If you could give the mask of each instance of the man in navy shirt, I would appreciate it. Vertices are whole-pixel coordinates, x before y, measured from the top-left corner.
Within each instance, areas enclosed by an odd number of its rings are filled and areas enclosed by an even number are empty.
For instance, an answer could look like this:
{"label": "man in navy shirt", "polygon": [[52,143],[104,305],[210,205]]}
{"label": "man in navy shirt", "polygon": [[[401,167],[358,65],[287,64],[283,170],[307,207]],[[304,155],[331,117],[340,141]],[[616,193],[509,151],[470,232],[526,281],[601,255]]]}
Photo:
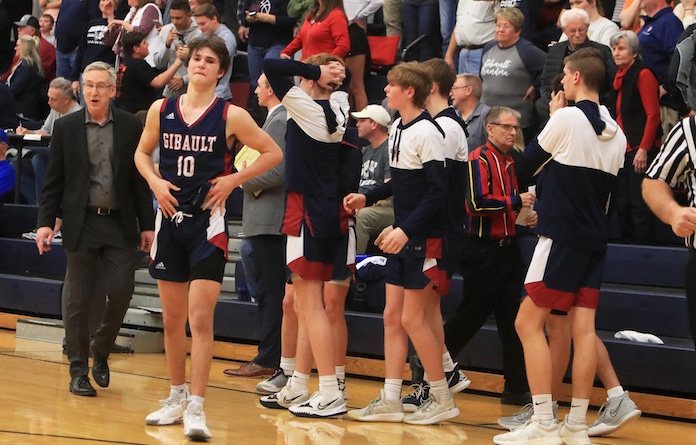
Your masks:
{"label": "man in navy shirt", "polygon": [[99,9],[99,2],[92,0],[63,0],[60,7],[60,13],[55,26],[56,46],[56,77],[62,77],[69,78],[73,64],[74,64],[78,46],[86,23],[93,19],[101,17],[101,12]]}
{"label": "man in navy shirt", "polygon": [[662,129],[664,134],[668,134],[678,119],[680,114],[685,114],[685,105],[673,83],[668,80],[669,65],[680,35],[684,29],[680,19],[676,17],[672,11],[672,7],[667,4],[665,0],[643,0],[641,4],[646,14],[643,18],[645,23],[638,34],[643,60],[646,66],[652,70],[659,81]]}

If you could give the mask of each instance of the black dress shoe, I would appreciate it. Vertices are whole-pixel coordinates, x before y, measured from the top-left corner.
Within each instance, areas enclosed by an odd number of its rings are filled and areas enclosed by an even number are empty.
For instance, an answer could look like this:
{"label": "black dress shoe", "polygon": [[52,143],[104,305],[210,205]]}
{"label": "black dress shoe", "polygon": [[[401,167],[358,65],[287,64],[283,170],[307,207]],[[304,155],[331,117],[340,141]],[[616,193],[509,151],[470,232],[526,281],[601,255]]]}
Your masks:
{"label": "black dress shoe", "polygon": [[92,352],[93,359],[92,374],[96,384],[104,388],[109,386],[110,380],[110,372],[108,364],[108,356],[103,356],[94,349],[93,344],[89,346]]}
{"label": "black dress shoe", "polygon": [[110,353],[120,353],[124,354],[131,353],[131,348],[127,346],[123,346],[118,344],[114,342],[111,347],[110,349]]}
{"label": "black dress shoe", "polygon": [[96,396],[97,392],[91,384],[87,375],[80,376],[71,378],[70,387],[70,392],[76,395],[83,396]]}

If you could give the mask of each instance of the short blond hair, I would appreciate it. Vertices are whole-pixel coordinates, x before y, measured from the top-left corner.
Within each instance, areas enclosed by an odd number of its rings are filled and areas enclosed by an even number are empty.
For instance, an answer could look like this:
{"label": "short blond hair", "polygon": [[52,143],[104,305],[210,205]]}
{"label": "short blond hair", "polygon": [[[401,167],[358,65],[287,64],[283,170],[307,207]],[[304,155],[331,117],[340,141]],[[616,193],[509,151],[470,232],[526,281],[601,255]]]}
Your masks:
{"label": "short blond hair", "polygon": [[511,8],[503,8],[499,10],[495,13],[495,22],[497,23],[500,18],[504,19],[510,22],[510,23],[516,31],[520,31],[524,23],[524,16],[520,9],[513,7]]}
{"label": "short blond hair", "polygon": [[429,94],[432,86],[432,80],[430,75],[427,70],[420,66],[417,61],[399,63],[388,72],[387,77],[388,83],[397,85],[405,89],[410,87],[414,87],[414,92],[413,101],[414,105],[420,108],[424,107],[425,101]]}

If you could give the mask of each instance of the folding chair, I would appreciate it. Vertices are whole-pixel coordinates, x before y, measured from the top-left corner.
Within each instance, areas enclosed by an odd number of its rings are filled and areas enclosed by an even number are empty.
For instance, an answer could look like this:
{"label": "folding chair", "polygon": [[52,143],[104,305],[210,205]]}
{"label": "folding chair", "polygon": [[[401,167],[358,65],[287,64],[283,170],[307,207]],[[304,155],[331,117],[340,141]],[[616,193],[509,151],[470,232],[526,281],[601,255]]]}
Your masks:
{"label": "folding chair", "polygon": [[400,36],[367,36],[370,52],[371,60],[367,72],[374,74],[378,74],[385,75],[397,62],[398,48]]}

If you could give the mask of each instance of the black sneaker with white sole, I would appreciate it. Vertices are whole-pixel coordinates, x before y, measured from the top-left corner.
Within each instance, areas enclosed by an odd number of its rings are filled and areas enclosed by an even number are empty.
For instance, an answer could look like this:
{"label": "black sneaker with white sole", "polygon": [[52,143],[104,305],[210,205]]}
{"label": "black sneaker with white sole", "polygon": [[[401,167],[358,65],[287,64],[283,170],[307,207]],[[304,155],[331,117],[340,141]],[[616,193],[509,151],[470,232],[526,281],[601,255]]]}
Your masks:
{"label": "black sneaker with white sole", "polygon": [[331,400],[322,400],[326,398],[316,391],[307,402],[298,405],[290,406],[289,411],[294,415],[300,417],[322,418],[335,416],[343,414],[347,412],[345,400],[344,400],[341,392],[339,392],[332,398],[328,398]]}
{"label": "black sneaker with white sole", "polygon": [[289,377],[286,385],[278,392],[274,394],[266,396],[260,398],[260,402],[262,406],[273,409],[287,409],[294,405],[303,403],[309,400],[309,394],[307,390],[297,393],[291,389],[291,381],[292,377]]}

